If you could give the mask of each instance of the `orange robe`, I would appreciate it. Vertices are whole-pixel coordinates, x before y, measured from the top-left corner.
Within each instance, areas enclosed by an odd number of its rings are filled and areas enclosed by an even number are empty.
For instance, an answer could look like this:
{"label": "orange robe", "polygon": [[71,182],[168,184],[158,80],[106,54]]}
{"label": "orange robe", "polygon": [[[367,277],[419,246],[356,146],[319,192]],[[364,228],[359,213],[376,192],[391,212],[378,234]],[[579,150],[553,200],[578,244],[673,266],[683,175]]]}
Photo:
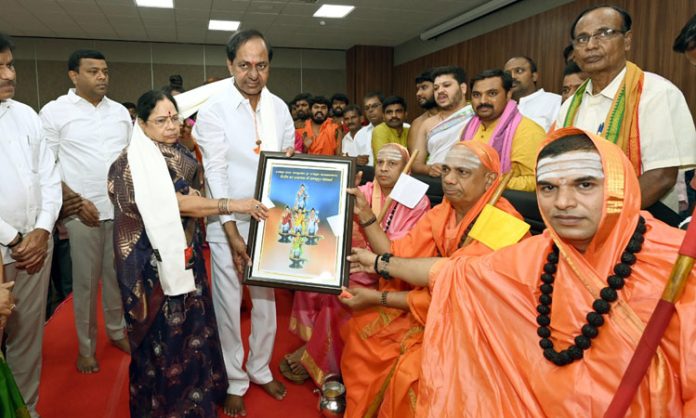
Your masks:
{"label": "orange robe", "polygon": [[[590,134],[601,156],[605,175],[604,189],[605,205],[597,232],[584,254],[567,244],[552,230],[491,254],[479,257],[460,257],[435,264],[430,276],[432,299],[423,346],[422,368],[417,407],[417,417],[602,417],[612,399],[649,317],[659,299],[685,232],[667,226],[640,210],[640,189],[631,164],[618,147]],[[696,286],[687,285],[673,318],[627,415],[631,417],[696,417]],[[586,321],[586,316],[621,256],[637,225],[639,214],[648,220],[645,241],[629,276],[595,338],[582,359],[561,367],[545,359],[539,344],[536,319],[541,274],[547,255],[555,242],[560,251],[551,304],[551,337],[556,350],[567,349]],[[575,129],[563,129],[553,133],[547,141],[582,132]]]}
{"label": "orange robe", "polygon": [[319,134],[315,137],[312,127],[312,120],[308,119],[303,128],[296,129],[296,132],[300,134],[304,138],[312,139],[312,142],[307,149],[307,153],[311,154],[330,155],[336,155],[336,151],[339,137],[340,126],[333,122],[332,118],[327,118],[320,128]]}
{"label": "orange robe", "polygon": [[[352,318],[341,331],[345,344],[341,365],[347,396],[346,418],[372,416],[405,418],[414,415],[420,370],[421,347],[430,299],[429,288],[413,288],[405,282],[395,279],[390,281],[380,280],[380,290],[410,290],[408,295],[409,311],[382,307],[354,313]],[[390,252],[399,257],[446,257],[461,253],[474,255],[485,254],[492,250],[476,241],[460,249],[460,244],[467,231],[469,224],[473,222],[498,185],[498,180],[457,225],[455,211],[447,199],[426,213],[406,236],[392,243]],[[470,142],[465,145],[475,150],[489,170],[499,172],[498,154],[486,144]],[[502,198],[497,202],[496,207],[522,218],[508,201]]]}

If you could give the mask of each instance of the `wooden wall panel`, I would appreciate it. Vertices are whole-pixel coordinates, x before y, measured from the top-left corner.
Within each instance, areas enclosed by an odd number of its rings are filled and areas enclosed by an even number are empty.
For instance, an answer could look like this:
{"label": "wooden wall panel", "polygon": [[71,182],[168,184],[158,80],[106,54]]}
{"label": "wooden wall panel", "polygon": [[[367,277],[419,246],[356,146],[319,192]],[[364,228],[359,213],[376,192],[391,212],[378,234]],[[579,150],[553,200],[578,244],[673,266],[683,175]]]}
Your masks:
{"label": "wooden wall panel", "polygon": [[[455,64],[463,67],[471,77],[486,68],[502,68],[508,58],[517,55],[531,56],[538,64],[540,78],[539,85],[547,91],[559,92],[564,65],[562,54],[563,48],[570,43],[570,26],[577,15],[583,10],[598,3],[592,0],[578,0],[483,35],[394,67],[393,93],[405,97],[409,104],[409,116],[413,118],[421,113],[415,101],[415,91],[414,78],[425,69],[435,66]],[[685,23],[696,11],[696,0],[664,0],[660,1],[634,0],[614,0],[612,3],[627,10],[633,18],[633,43],[629,58],[645,70],[660,74],[671,81],[684,92],[693,114],[696,115],[696,68],[690,66],[682,55],[671,52],[673,41]]]}
{"label": "wooden wall panel", "polygon": [[389,47],[369,46],[358,45],[349,49],[346,53],[346,75],[347,79],[346,86],[346,94],[353,103],[362,103],[362,97],[367,93],[373,91],[379,91],[386,95],[390,95],[392,90],[392,76],[394,68],[393,63],[393,48]]}

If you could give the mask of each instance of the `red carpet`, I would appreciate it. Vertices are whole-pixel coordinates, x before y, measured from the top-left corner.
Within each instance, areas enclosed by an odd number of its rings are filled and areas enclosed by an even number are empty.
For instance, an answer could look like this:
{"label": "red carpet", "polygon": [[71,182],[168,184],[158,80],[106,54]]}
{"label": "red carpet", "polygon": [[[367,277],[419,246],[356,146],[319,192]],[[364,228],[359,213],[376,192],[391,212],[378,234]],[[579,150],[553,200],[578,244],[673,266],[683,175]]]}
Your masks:
{"label": "red carpet", "polygon": [[[43,418],[125,418],[129,417],[128,400],[128,375],[129,357],[109,344],[105,332],[100,303],[98,307],[99,317],[97,355],[101,370],[98,374],[86,375],[79,374],[74,365],[77,354],[77,338],[75,334],[72,297],[60,305],[46,325],[43,346],[43,366],[40,390],[39,412]],[[303,385],[296,385],[284,379],[278,370],[278,364],[283,355],[299,347],[301,340],[287,331],[293,295],[285,290],[276,290],[277,312],[277,334],[270,370],[287,386],[288,394],[283,401],[274,400],[259,387],[252,384],[245,397],[248,417],[267,417],[300,418],[320,416],[316,408],[318,396],[313,394],[314,384],[309,380]],[[249,311],[242,314],[242,333],[248,336],[250,329]],[[227,416],[220,411],[219,417]]]}

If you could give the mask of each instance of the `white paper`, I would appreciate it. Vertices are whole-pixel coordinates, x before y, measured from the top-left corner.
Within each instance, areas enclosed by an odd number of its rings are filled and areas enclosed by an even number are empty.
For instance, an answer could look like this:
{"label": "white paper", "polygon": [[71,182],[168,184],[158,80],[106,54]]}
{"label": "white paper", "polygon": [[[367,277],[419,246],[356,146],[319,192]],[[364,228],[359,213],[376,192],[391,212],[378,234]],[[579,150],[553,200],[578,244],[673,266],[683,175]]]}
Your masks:
{"label": "white paper", "polygon": [[329,217],[326,220],[330,227],[333,233],[336,237],[341,237],[343,234],[343,219],[337,215]]}
{"label": "white paper", "polygon": [[390,195],[393,200],[411,209],[413,209],[418,202],[422,199],[429,187],[429,185],[406,174],[402,173],[394,187]]}

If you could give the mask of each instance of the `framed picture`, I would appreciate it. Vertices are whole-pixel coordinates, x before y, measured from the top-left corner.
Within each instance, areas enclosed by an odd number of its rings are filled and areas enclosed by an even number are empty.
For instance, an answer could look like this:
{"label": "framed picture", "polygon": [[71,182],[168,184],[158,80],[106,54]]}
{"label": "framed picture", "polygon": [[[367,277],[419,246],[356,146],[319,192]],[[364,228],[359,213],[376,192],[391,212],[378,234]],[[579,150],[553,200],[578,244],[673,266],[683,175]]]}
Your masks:
{"label": "framed picture", "polygon": [[244,284],[290,288],[301,290],[339,294],[342,286],[348,285],[349,267],[346,257],[350,251],[353,214],[353,202],[346,193],[346,189],[354,185],[354,158],[298,154],[290,158],[285,157],[285,153],[261,152],[255,196],[270,209],[268,219],[264,221],[251,220],[248,248],[253,263],[245,272]]}

